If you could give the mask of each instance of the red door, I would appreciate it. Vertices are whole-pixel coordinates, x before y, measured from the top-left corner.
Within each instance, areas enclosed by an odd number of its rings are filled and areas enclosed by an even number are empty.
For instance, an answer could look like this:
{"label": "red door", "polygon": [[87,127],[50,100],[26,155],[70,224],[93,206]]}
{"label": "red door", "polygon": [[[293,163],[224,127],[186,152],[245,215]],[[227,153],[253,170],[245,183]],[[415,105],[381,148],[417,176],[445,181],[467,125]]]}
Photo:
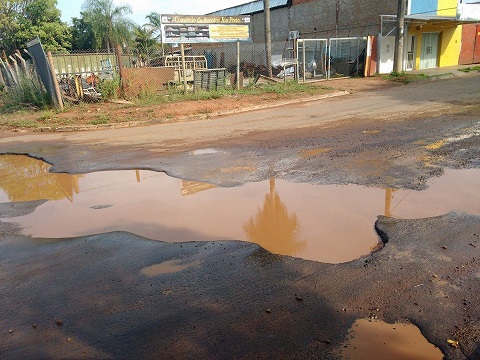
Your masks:
{"label": "red door", "polygon": [[459,64],[464,65],[476,63],[480,63],[480,25],[476,24],[466,24],[462,26],[462,42],[461,51],[459,59]]}

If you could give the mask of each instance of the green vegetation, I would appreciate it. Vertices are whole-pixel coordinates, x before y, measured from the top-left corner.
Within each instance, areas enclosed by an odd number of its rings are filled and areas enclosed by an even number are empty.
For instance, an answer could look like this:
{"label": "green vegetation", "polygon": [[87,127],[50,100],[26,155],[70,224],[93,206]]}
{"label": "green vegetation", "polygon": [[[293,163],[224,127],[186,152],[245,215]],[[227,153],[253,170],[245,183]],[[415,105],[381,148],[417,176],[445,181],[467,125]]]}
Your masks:
{"label": "green vegetation", "polygon": [[208,100],[222,98],[226,98],[238,95],[258,95],[275,93],[279,99],[281,97],[286,97],[291,94],[295,94],[302,93],[306,95],[313,95],[326,92],[333,89],[330,87],[321,87],[317,85],[305,84],[300,84],[295,81],[291,80],[285,83],[275,82],[265,84],[257,85],[252,81],[245,87],[239,90],[234,89],[227,87],[211,91],[198,91],[194,92],[190,91],[184,92],[181,86],[179,87],[174,86],[170,87],[167,94],[152,95],[140,98],[136,100],[141,104],[145,105],[149,104],[195,100]]}
{"label": "green vegetation", "polygon": [[423,73],[415,73],[415,74],[404,72],[406,71],[400,72],[392,71],[391,73],[383,77],[387,80],[404,83],[409,83],[416,80],[429,78],[429,76]]}
{"label": "green vegetation", "polygon": [[96,119],[90,122],[89,124],[93,125],[108,124],[110,121],[110,117],[106,114],[101,114],[97,115]]}
{"label": "green vegetation", "polygon": [[82,16],[84,23],[89,26],[93,37],[93,41],[95,49],[106,48],[109,52],[118,44],[128,43],[131,42],[134,23],[124,16],[132,13],[131,7],[128,5],[115,6],[112,0],[85,0],[82,6]]}
{"label": "green vegetation", "polygon": [[12,128],[27,129],[35,129],[40,126],[39,122],[38,122],[33,119],[28,118],[28,116],[32,111],[22,110],[16,113],[17,116],[14,119],[10,114],[0,113],[0,127]]}
{"label": "green vegetation", "polygon": [[106,100],[110,99],[114,99],[117,98],[119,89],[120,87],[120,80],[119,76],[115,76],[114,78],[110,80],[108,79],[104,80],[99,84],[98,89],[101,94],[102,94],[102,98]]}
{"label": "green vegetation", "polygon": [[480,73],[480,65],[476,65],[478,66],[469,67],[461,69],[457,69],[460,71],[468,73],[474,71],[479,71]]}
{"label": "green vegetation", "polygon": [[[226,101],[254,96],[268,100],[305,96],[326,93],[331,90],[318,85],[308,84],[298,84],[292,80],[285,83],[272,83],[251,85],[239,90],[229,88],[225,88],[214,91],[184,92],[181,88],[173,87],[161,94],[154,93],[141,98],[137,98],[130,104],[103,103],[91,104],[83,103],[76,105],[66,105],[64,112],[58,112],[46,106],[25,106],[26,103],[20,103],[19,97],[17,106],[5,106],[5,101],[0,114],[0,127],[7,128],[26,128],[33,129],[43,127],[49,127],[53,129],[67,125],[80,125],[84,124],[95,125],[126,122],[139,117],[146,119],[157,119],[161,122],[165,120],[174,119],[178,114],[169,110],[161,113],[162,104],[176,103],[173,108],[182,108],[182,102],[189,101],[202,101],[216,99],[225,99]],[[199,104],[191,107],[192,111],[189,115],[198,114],[203,114],[207,115],[214,111],[215,106],[211,107],[210,104]],[[113,93],[117,88],[119,79],[112,81],[106,81],[102,83],[102,92],[106,94]],[[0,102],[10,96],[15,97],[8,93],[2,93],[0,97]],[[24,99],[32,104],[32,98]],[[31,94],[27,90],[24,94]]]}
{"label": "green vegetation", "polygon": [[28,41],[38,36],[46,50],[61,52],[69,49],[71,37],[67,24],[63,23],[60,18],[61,13],[57,8],[57,0],[15,0],[7,1],[1,0],[0,5],[0,49],[4,49],[7,53],[11,53],[17,49],[23,49]]}
{"label": "green vegetation", "polygon": [[0,109],[0,112],[5,113],[10,113],[27,108],[44,110],[52,106],[52,100],[48,94],[42,90],[38,82],[25,76],[20,76],[18,79],[18,83],[16,86],[8,88],[8,91],[4,91],[0,96],[0,100],[3,105]]}

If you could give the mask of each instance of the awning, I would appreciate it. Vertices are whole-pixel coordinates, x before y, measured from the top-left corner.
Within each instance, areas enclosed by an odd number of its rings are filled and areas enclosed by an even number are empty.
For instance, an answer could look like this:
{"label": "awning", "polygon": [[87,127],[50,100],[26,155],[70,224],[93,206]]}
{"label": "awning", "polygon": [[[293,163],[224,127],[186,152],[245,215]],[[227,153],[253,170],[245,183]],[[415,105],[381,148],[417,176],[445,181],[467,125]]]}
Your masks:
{"label": "awning", "polygon": [[[413,25],[451,25],[451,26],[463,24],[480,23],[480,20],[460,20],[455,17],[449,17],[432,15],[420,14],[416,14],[414,15],[407,15],[404,17],[405,23]],[[382,22],[396,22],[397,18],[397,15],[381,15]]]}

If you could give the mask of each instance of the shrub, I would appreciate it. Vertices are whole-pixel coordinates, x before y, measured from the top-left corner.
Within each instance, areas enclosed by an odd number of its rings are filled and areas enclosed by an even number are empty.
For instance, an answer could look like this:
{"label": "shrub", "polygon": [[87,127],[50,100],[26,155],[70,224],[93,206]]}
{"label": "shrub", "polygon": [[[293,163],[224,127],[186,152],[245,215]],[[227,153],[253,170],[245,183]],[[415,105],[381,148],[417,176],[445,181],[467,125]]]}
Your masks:
{"label": "shrub", "polygon": [[3,95],[3,101],[4,105],[3,110],[5,112],[12,112],[27,107],[33,107],[39,109],[47,109],[52,107],[52,100],[48,93],[44,90],[36,80],[21,75],[18,79],[18,84],[12,87],[8,87]]}
{"label": "shrub", "polygon": [[99,85],[99,91],[102,95],[103,100],[104,99],[113,99],[118,97],[118,93],[120,88],[120,79],[117,75],[112,79],[106,79],[102,81]]}

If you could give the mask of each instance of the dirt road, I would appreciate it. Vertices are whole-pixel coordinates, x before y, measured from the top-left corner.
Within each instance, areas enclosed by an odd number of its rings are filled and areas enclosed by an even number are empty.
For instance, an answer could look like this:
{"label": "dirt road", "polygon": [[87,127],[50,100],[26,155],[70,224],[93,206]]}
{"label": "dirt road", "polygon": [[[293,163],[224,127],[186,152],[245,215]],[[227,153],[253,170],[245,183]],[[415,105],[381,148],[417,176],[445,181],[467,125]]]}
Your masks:
{"label": "dirt road", "polygon": [[[325,136],[328,132],[333,139],[342,134],[349,134],[335,141],[335,147],[346,147],[345,140],[352,146],[371,142],[372,138],[382,141],[397,135],[406,136],[415,141],[435,142],[443,136],[440,126],[431,126],[435,123],[451,124],[465,128],[469,126],[475,127],[475,117],[479,112],[478,95],[480,88],[480,76],[473,76],[437,81],[427,81],[327,99],[319,101],[285,106],[224,117],[143,127],[88,132],[35,134],[4,134],[0,140],[0,152],[25,153],[45,159],[54,165],[54,170],[76,173],[112,168],[146,168],[169,171],[171,156],[206,147],[259,146],[263,149],[275,148],[280,151],[286,150],[285,141],[290,142],[294,138],[296,145],[301,139],[303,144],[295,146],[299,150],[330,147],[332,140]],[[416,134],[413,130],[423,127],[426,133]],[[391,128],[398,128],[394,134],[387,134]],[[320,137],[329,144],[320,143]],[[405,125],[408,131],[402,130]]]}
{"label": "dirt road", "polygon": [[[126,233],[112,233],[60,240],[34,239],[22,235],[17,225],[0,221],[0,284],[1,357],[152,358],[339,358],[348,329],[357,318],[379,318],[388,322],[409,321],[417,325],[427,340],[439,347],[448,359],[480,359],[479,275],[480,217],[462,213],[450,213],[433,219],[403,220],[380,217],[375,226],[385,246],[370,256],[343,264],[326,264],[271,254],[254,244],[229,242],[169,244],[151,241]],[[0,153],[26,154],[49,161],[57,172],[81,173],[113,169],[148,169],[162,171],[179,178],[229,186],[272,178],[320,184],[356,184],[397,189],[424,189],[429,178],[443,174],[444,168],[480,168],[480,75],[416,83],[223,117],[145,127],[88,132],[33,134],[1,134]],[[155,264],[180,258],[183,264],[194,264],[188,270],[148,277],[141,272]],[[0,204],[0,218],[33,212],[40,202]],[[454,348],[446,341],[452,339],[459,342]]]}

